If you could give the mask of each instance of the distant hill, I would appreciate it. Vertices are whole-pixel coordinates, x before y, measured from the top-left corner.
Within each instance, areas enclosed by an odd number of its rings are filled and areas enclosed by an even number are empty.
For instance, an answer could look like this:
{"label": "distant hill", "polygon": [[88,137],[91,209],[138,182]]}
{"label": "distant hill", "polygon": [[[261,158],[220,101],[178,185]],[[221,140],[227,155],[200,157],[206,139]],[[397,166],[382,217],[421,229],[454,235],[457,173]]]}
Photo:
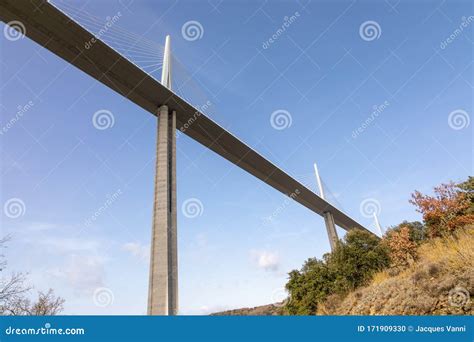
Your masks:
{"label": "distant hill", "polygon": [[210,314],[216,316],[263,316],[278,315],[282,315],[282,307],[283,303],[275,303],[277,304],[272,304],[254,307],[252,308],[245,308],[229,310]]}

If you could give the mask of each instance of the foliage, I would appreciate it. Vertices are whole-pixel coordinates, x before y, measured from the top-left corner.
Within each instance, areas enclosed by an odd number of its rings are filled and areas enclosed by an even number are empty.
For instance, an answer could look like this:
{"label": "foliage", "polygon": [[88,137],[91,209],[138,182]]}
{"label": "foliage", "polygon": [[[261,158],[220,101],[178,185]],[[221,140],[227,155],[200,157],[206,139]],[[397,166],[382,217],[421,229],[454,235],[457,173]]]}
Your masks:
{"label": "foliage", "polygon": [[[315,258],[308,259],[300,270],[294,270],[289,273],[289,280],[286,286],[291,298],[286,303],[287,314],[317,314],[318,306],[322,309],[328,302],[333,301],[335,306],[350,292],[371,282],[376,274],[378,284],[387,284],[386,279],[399,274],[401,265],[405,270],[413,268],[412,263],[418,259],[428,261],[431,252],[438,250],[452,270],[461,269],[467,265],[472,265],[472,247],[465,244],[472,241],[474,227],[474,177],[469,177],[468,181],[458,184],[453,183],[443,184],[434,188],[434,196],[425,195],[416,190],[410,201],[423,216],[423,222],[404,222],[388,229],[383,239],[380,240],[368,232],[360,230],[350,230],[332,253],[325,254],[322,261]],[[440,256],[433,255],[437,263]],[[430,253],[425,252],[428,245]]]}
{"label": "foliage", "polygon": [[289,273],[289,280],[286,286],[291,298],[286,304],[286,308],[291,315],[310,315],[316,312],[318,303],[325,299],[333,290],[334,274],[324,261],[312,258],[307,260],[300,271],[294,270]]}
{"label": "foliage", "polygon": [[458,228],[474,223],[474,217],[473,210],[474,200],[473,196],[474,181],[471,176],[467,181],[458,185],[453,182],[446,184],[442,184],[434,189],[435,196],[425,195],[416,190],[410,202],[416,206],[418,211],[423,214],[423,219],[427,228],[428,237],[432,238],[446,235],[451,233]]}
{"label": "foliage", "polygon": [[407,266],[411,264],[416,260],[417,256],[417,244],[413,240],[409,226],[401,226],[400,229],[389,231],[386,236],[384,240],[384,244],[388,247],[390,258],[392,266]]}
{"label": "foliage", "polygon": [[422,223],[418,221],[409,222],[404,220],[403,222],[395,226],[388,228],[384,238],[387,238],[393,232],[401,231],[400,230],[405,227],[408,228],[410,239],[413,243],[419,244],[428,238],[426,232],[426,226]]}
{"label": "foliage", "polygon": [[335,281],[333,287],[335,292],[343,294],[365,284],[372,278],[373,274],[385,268],[389,265],[389,259],[388,252],[384,245],[380,243],[380,239],[368,231],[355,229],[348,232],[345,237],[343,242],[339,244],[335,250],[331,253],[327,259],[329,268],[335,273]]}
{"label": "foliage", "polygon": [[469,175],[468,179],[464,182],[459,184],[458,186],[460,190],[464,192],[469,203],[469,207],[467,209],[463,214],[467,215],[474,214],[474,177]]}
{"label": "foliage", "polygon": [[3,314],[8,315],[33,315],[38,316],[51,315],[55,315],[59,313],[63,310],[64,299],[60,297],[56,297],[53,290],[49,288],[49,291],[45,293],[43,292],[39,292],[37,301],[33,302],[28,298],[22,296],[18,296],[7,302],[3,307]]}
{"label": "foliage", "polygon": [[472,300],[474,293],[474,283],[473,279],[474,261],[474,227],[466,228],[457,230],[451,235],[424,241],[418,248],[418,257],[417,261],[400,272],[393,272],[392,268],[387,269],[375,275],[370,284],[353,292],[333,303],[331,296],[318,307],[318,314],[335,315],[474,315],[474,306]]}
{"label": "foliage", "polygon": [[301,270],[294,270],[289,273],[289,279],[286,288],[290,294],[290,300],[286,303],[286,308],[289,314],[304,315],[315,314],[319,303],[326,299],[330,294],[343,294],[367,283],[374,273],[388,266],[389,260],[386,248],[380,244],[380,240],[372,234],[362,230],[355,229],[348,232],[343,240],[338,245],[333,253],[325,255],[323,261],[313,258],[306,261]]}
{"label": "foliage", "polygon": [[[1,273],[5,271],[7,263],[3,254],[0,256],[0,315],[55,315],[59,313],[63,310],[64,299],[60,297],[56,297],[52,289],[45,293],[39,291],[37,302],[32,302],[27,296],[32,288],[26,284],[26,276],[21,273],[14,273],[7,275]],[[0,240],[0,249],[5,248],[6,244],[10,238],[6,237]]]}

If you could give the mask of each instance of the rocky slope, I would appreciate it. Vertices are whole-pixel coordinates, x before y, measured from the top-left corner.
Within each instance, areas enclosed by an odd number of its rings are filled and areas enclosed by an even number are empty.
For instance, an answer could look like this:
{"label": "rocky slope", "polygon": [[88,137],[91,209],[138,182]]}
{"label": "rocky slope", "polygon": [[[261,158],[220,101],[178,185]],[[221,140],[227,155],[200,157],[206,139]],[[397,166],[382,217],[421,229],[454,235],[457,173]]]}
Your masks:
{"label": "rocky slope", "polygon": [[[332,296],[323,303],[319,305],[318,314],[323,315],[447,315],[451,314],[464,315],[474,315],[474,306],[471,299],[474,295],[474,228],[470,228],[444,239],[436,239],[421,246],[418,251],[419,259],[406,269],[391,269],[377,274],[370,285],[360,288],[344,297]],[[256,307],[231,310],[217,313],[212,315],[283,315],[284,311],[282,303],[277,303]]]}
{"label": "rocky slope", "polygon": [[471,299],[474,295],[474,229],[468,229],[446,239],[437,239],[421,246],[419,250],[419,259],[405,270],[401,271],[394,269],[382,272],[376,275],[369,286],[356,290],[344,298],[332,297],[319,307],[318,314],[343,315],[444,315],[448,314],[469,315],[474,315],[474,306]]}

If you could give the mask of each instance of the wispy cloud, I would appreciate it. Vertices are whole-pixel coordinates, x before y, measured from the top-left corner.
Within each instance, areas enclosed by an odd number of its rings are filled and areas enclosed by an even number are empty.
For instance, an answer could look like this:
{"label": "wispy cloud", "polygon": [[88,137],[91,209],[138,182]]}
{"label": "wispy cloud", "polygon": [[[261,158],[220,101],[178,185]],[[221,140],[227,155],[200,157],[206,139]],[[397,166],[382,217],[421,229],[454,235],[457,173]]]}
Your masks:
{"label": "wispy cloud", "polygon": [[[24,223],[22,227],[16,227],[14,243],[18,244],[16,248],[26,248],[33,261],[29,264],[31,277],[41,279],[42,275],[48,275],[53,283],[58,281],[77,295],[90,296],[96,288],[104,286],[106,263],[108,258],[105,252],[107,245],[110,241],[105,242],[100,238],[78,234],[74,228],[66,225],[62,226],[46,222],[34,222],[30,223]],[[40,256],[40,259],[35,259]]]}
{"label": "wispy cloud", "polygon": [[81,255],[73,254],[75,255],[70,255],[61,267],[50,269],[47,271],[50,275],[65,281],[67,285],[74,289],[74,292],[79,295],[85,295],[87,296],[93,293],[96,288],[104,286],[105,270],[104,263],[105,265],[105,258],[97,255]]}
{"label": "wispy cloud", "polygon": [[277,271],[280,265],[280,261],[278,253],[264,250],[251,250],[250,254],[257,267],[262,269],[266,271]]}
{"label": "wispy cloud", "polygon": [[123,250],[129,253],[133,256],[141,260],[145,261],[149,259],[150,253],[150,246],[146,245],[142,245],[141,243],[135,242],[127,242],[129,243],[125,243],[122,247]]}

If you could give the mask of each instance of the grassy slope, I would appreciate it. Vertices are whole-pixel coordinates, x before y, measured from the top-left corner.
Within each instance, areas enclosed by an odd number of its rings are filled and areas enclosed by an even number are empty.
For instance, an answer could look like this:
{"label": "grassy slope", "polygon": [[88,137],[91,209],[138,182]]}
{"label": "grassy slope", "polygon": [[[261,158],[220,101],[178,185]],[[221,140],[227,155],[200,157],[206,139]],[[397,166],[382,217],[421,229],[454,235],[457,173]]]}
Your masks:
{"label": "grassy slope", "polygon": [[319,307],[318,314],[349,315],[431,315],[460,314],[473,315],[474,307],[470,299],[474,294],[474,227],[459,232],[454,236],[442,239],[436,239],[420,246],[419,250],[419,259],[407,269],[398,273],[394,270],[383,271],[376,275],[370,285],[356,290],[344,298],[331,297],[324,304]]}
{"label": "grassy slope", "polygon": [[[319,306],[318,314],[325,315],[431,315],[457,314],[474,315],[474,306],[470,297],[474,297],[474,227],[458,232],[455,237],[433,240],[419,247],[419,259],[408,268],[400,272],[393,269],[378,273],[367,287],[361,288],[351,293],[344,298],[333,296]],[[280,315],[283,311],[280,304],[232,310],[213,314],[216,315]]]}
{"label": "grassy slope", "polygon": [[262,316],[277,315],[281,315],[282,311],[282,307],[283,303],[275,303],[277,304],[272,304],[254,307],[252,308],[246,308],[230,310],[211,314],[211,315],[222,316],[232,316],[236,315],[241,316]]}

